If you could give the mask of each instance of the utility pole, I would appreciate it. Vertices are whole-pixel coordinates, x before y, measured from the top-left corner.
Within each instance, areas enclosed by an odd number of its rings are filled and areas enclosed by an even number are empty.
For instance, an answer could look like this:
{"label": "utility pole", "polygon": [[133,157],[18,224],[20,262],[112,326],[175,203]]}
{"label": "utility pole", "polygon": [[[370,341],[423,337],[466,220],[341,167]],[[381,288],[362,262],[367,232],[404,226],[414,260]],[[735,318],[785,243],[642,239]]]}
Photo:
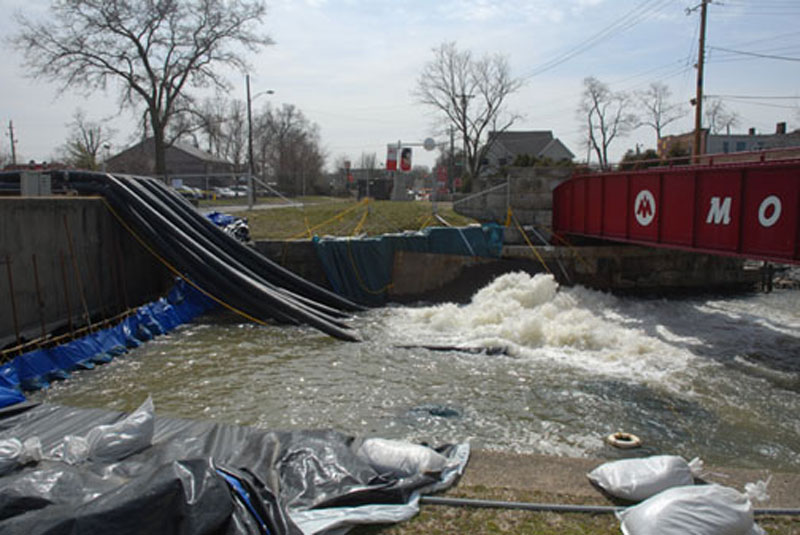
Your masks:
{"label": "utility pole", "polygon": [[9,132],[11,151],[12,165],[16,165],[16,141],[14,135],[13,125],[13,121],[9,121]]}
{"label": "utility pole", "polygon": [[705,49],[707,14],[707,5],[713,0],[701,0],[700,9],[701,15],[697,69],[697,82],[695,102],[695,125],[693,154],[695,163],[699,163],[699,156],[703,154],[703,149],[701,145],[702,135],[702,119],[703,85]]}

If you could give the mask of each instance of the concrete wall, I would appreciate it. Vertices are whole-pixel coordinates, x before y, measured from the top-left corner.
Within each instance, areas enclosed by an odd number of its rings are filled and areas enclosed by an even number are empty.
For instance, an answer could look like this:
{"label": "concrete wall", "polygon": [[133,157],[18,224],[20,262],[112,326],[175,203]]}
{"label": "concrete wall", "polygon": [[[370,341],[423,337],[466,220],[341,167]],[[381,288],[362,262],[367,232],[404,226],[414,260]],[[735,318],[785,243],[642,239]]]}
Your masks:
{"label": "concrete wall", "polygon": [[[534,225],[542,227],[550,227],[552,220],[552,190],[572,175],[572,169],[564,167],[524,167],[522,168],[510,168],[509,180],[511,185],[510,195],[504,186],[482,194],[475,194],[453,199],[453,207],[456,212],[483,222],[492,221],[503,223],[506,219],[507,209],[509,202],[513,213],[521,225]],[[500,180],[497,185],[502,184],[506,180]]]}
{"label": "concrete wall", "polygon": [[100,199],[68,197],[34,198],[0,198],[0,332],[0,348],[16,343],[17,329],[26,340],[40,336],[43,322],[47,332],[66,326],[71,318],[75,325],[85,325],[86,309],[95,320],[110,317],[126,309],[149,301],[166,291],[171,283],[171,275],[116,220]]}
{"label": "concrete wall", "polygon": [[[761,271],[747,268],[741,259],[670,250],[620,245],[618,246],[538,247],[536,251],[560,283],[566,285],[580,285],[598,290],[645,295],[754,290],[761,281]],[[394,258],[392,287],[389,291],[389,301],[404,303],[420,301],[433,302],[467,302],[476,291],[504,273],[522,271],[533,274],[547,271],[529,246],[505,246],[501,259],[397,251]],[[286,241],[256,242],[260,252],[290,270],[320,285],[330,288],[312,241]]]}

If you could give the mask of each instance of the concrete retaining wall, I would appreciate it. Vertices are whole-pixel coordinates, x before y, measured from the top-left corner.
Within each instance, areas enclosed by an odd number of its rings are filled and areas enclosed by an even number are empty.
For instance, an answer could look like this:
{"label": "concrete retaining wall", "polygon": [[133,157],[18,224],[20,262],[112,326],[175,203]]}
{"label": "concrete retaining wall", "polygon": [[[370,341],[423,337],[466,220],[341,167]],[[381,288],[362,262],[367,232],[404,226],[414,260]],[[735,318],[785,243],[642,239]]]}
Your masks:
{"label": "concrete retaining wall", "polygon": [[508,178],[496,181],[495,185],[503,184],[506,180],[510,181],[511,189],[510,194],[504,186],[489,191],[491,184],[486,193],[454,197],[452,206],[456,212],[483,222],[492,221],[503,223],[506,219],[507,210],[509,203],[516,218],[522,225],[533,225],[550,227],[552,219],[552,191],[562,182],[571,176],[572,169],[563,167],[526,167],[522,168],[510,168]]}
{"label": "concrete retaining wall", "polygon": [[[598,290],[646,295],[751,290],[761,281],[761,271],[745,268],[744,262],[740,259],[671,250],[620,245],[616,246],[560,247],[537,247],[536,251],[560,283],[567,285],[581,285]],[[505,246],[501,259],[397,251],[393,266],[393,284],[389,291],[389,301],[404,303],[420,301],[435,302],[467,302],[474,293],[500,275],[517,270],[533,274],[547,271],[529,246]],[[261,253],[294,272],[318,284],[330,288],[312,241],[286,241],[257,242],[256,247]]]}
{"label": "concrete retaining wall", "polygon": [[74,326],[85,325],[86,312],[96,320],[112,316],[124,310],[147,302],[161,295],[169,288],[172,278],[167,270],[120,225],[100,199],[69,197],[35,198],[14,197],[0,199],[0,329],[0,348],[16,343],[17,334],[28,340],[40,337],[43,325],[46,332],[66,327],[71,320]]}

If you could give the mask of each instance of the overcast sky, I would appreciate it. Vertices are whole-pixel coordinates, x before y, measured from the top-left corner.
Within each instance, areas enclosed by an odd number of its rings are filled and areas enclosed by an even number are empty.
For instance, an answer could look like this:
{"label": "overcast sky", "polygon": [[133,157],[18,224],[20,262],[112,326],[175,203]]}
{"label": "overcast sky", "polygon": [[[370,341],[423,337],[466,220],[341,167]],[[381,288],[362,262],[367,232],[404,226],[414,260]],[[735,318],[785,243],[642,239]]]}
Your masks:
{"label": "overcast sky", "polygon": [[[618,91],[640,91],[656,80],[670,85],[674,101],[687,103],[687,117],[667,128],[666,134],[690,131],[694,120],[687,100],[694,96],[699,12],[686,13],[701,0],[449,0],[432,1],[338,0],[271,0],[263,29],[276,43],[250,59],[253,94],[269,89],[276,93],[256,98],[255,108],[269,100],[273,105],[293,103],[318,127],[330,162],[343,155],[356,162],[362,153],[377,153],[379,162],[385,159],[387,142],[417,142],[434,135],[432,111],[415,102],[412,93],[424,64],[432,59],[432,49],[449,40],[479,56],[500,53],[508,58],[514,76],[525,79],[525,85],[509,102],[510,109],[523,115],[513,130],[552,130],[581,160],[586,158],[582,124],[576,113],[585,78],[592,75]],[[741,116],[740,132],[754,126],[761,133],[774,132],[776,122],[787,121],[790,131],[800,126],[800,0],[722,0],[709,5],[705,94],[726,96],[725,104]],[[79,106],[90,120],[99,120],[116,129],[112,152],[131,144],[134,125],[130,112],[116,110],[116,92],[58,95],[55,86],[24,77],[20,56],[3,42],[0,57],[0,113],[4,134],[0,139],[0,152],[10,153],[8,122],[13,121],[19,160],[50,160],[67,137],[67,124]],[[654,132],[644,127],[612,145],[613,160],[638,143],[644,148],[655,147]],[[3,15],[20,10],[29,15],[47,8],[46,0],[0,0]],[[244,98],[244,75],[231,73],[232,97]],[[14,19],[5,15],[0,22],[0,36],[14,34]],[[415,163],[431,164],[436,154],[415,150]]]}

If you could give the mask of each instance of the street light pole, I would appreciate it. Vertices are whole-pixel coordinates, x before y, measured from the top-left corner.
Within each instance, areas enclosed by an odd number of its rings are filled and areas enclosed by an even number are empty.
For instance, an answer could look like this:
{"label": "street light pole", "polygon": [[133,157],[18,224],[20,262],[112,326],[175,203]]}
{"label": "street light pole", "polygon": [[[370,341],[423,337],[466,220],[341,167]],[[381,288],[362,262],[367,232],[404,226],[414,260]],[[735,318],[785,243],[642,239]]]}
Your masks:
{"label": "street light pole", "polygon": [[252,100],[263,94],[274,94],[274,90],[267,90],[257,94],[251,98],[250,77],[248,73],[246,76],[247,117],[248,125],[248,209],[252,210],[255,198],[254,181],[254,174],[255,170],[254,166],[253,145],[252,110]]}
{"label": "street light pole", "polygon": [[252,210],[254,202],[254,189],[253,176],[254,172],[253,143],[252,115],[251,106],[251,100],[250,77],[247,73],[246,78],[247,110],[248,128],[248,195],[248,209]]}

